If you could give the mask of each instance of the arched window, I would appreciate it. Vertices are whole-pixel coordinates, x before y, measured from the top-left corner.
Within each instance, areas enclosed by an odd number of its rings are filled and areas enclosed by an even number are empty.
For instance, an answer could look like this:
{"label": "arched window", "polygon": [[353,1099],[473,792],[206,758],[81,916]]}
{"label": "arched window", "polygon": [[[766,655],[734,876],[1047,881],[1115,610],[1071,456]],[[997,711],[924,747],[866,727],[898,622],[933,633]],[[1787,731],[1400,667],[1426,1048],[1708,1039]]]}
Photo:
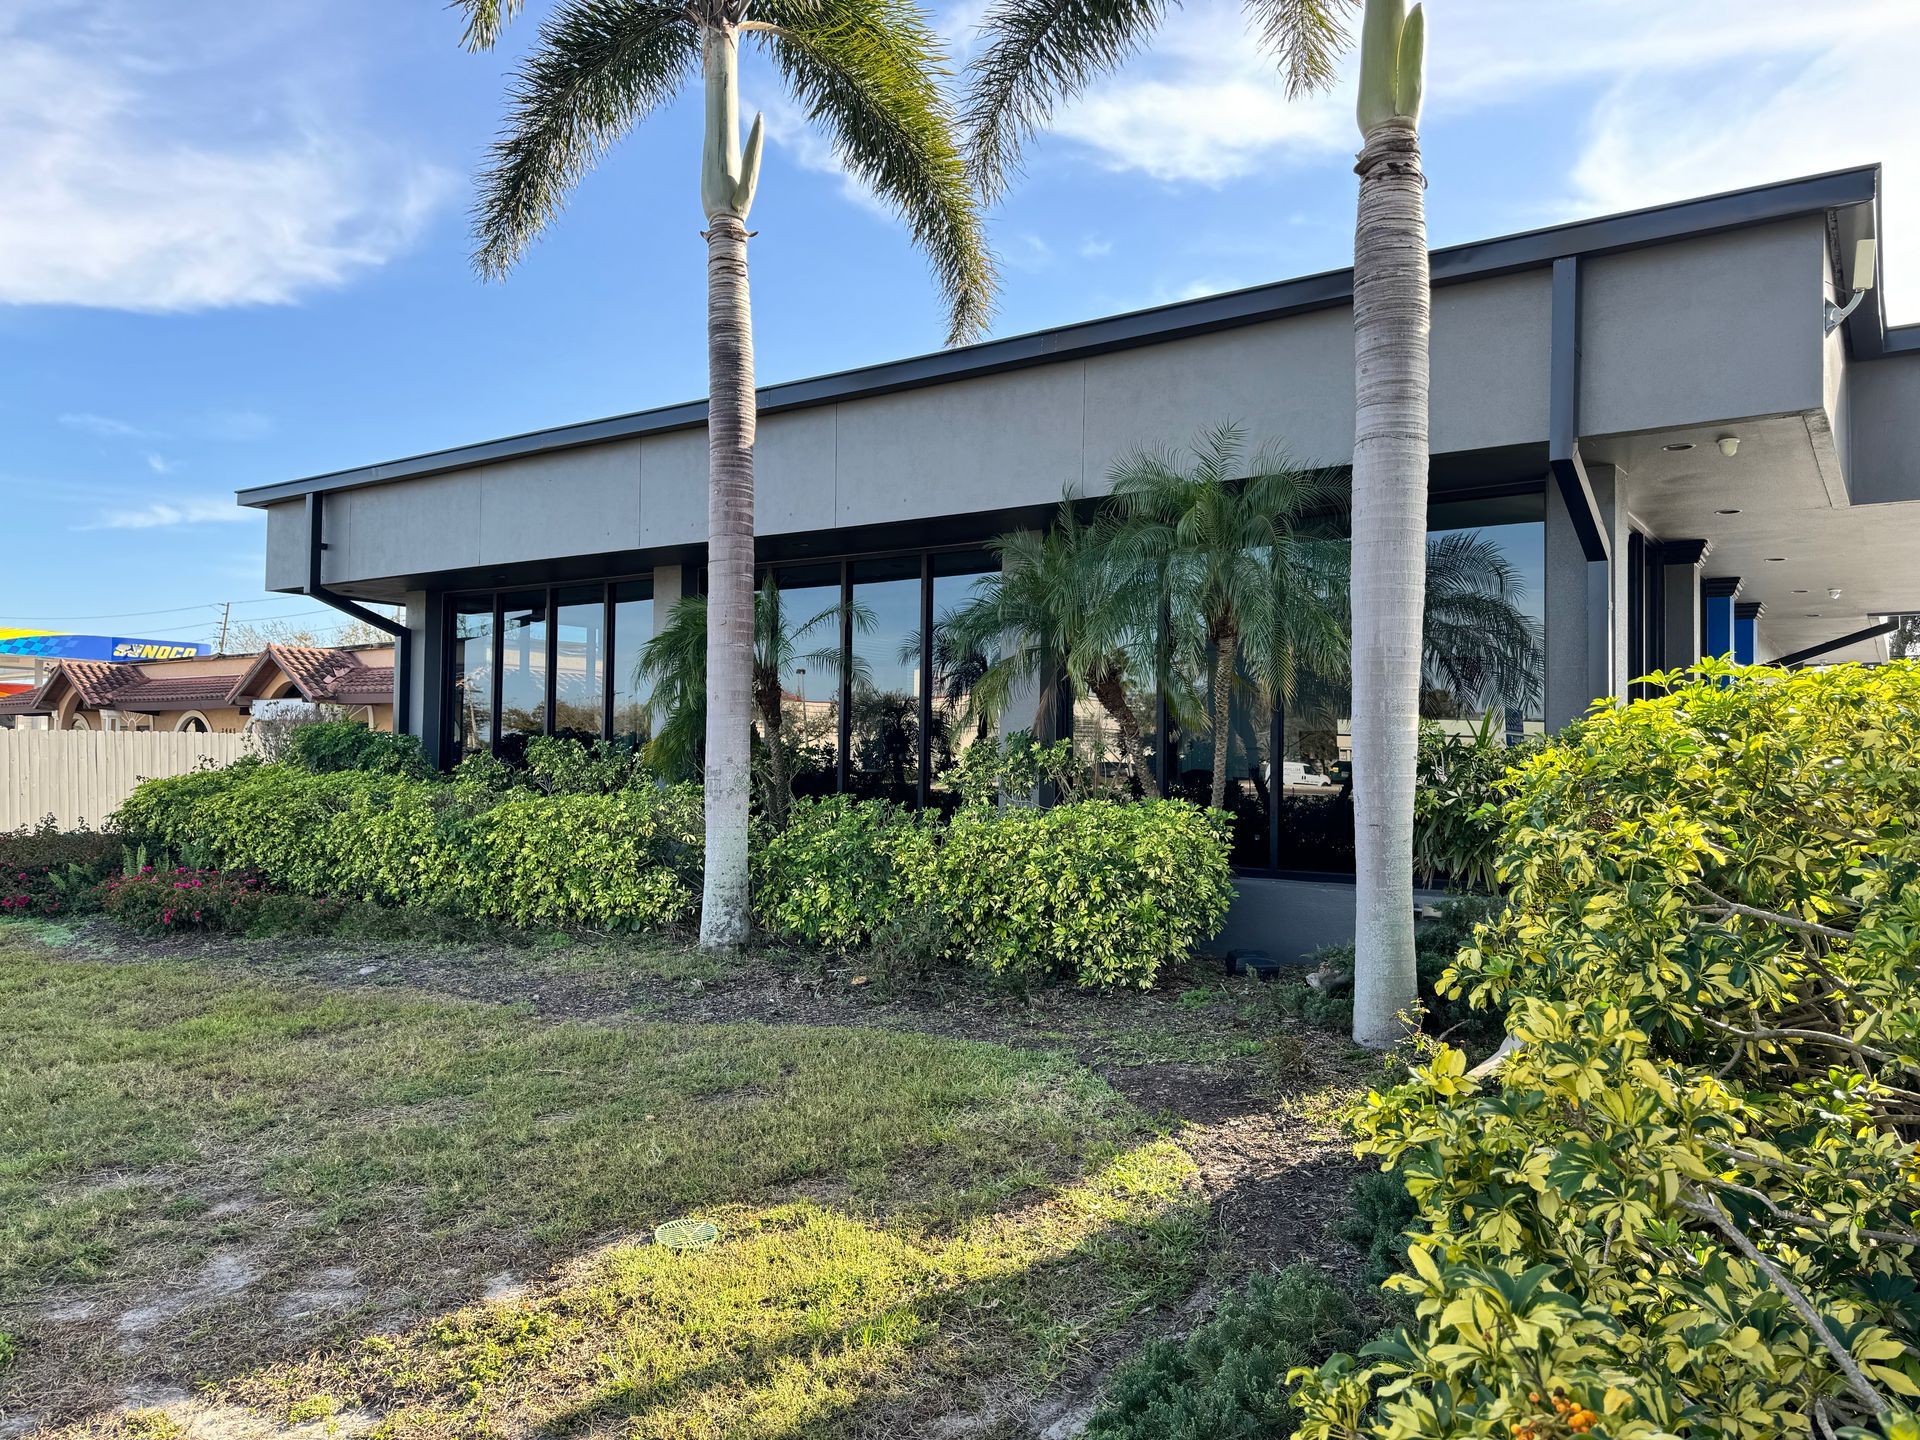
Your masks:
{"label": "arched window", "polygon": [[86,731],[92,728],[83,714],[76,713],[69,722],[68,729],[79,731]]}
{"label": "arched window", "polygon": [[211,729],[210,723],[202,713],[197,711],[190,711],[181,717],[174,727],[175,733],[209,733]]}

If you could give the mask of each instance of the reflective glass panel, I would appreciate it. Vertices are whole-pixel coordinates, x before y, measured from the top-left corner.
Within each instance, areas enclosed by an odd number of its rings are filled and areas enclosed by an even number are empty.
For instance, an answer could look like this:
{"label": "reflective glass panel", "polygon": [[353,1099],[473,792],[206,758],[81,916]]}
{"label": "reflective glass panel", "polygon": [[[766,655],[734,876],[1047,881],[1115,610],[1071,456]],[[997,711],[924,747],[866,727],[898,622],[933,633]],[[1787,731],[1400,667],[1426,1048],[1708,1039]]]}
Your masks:
{"label": "reflective glass panel", "polygon": [[911,804],[917,799],[920,737],[921,649],[920,639],[921,559],[918,555],[858,563],[853,566],[852,693],[849,790],[857,796]]}
{"label": "reflective glass panel", "polygon": [[554,662],[556,674],[556,702],[552,733],[590,742],[602,737],[607,657],[605,590],[601,585],[560,590],[556,595]]}
{"label": "reflective glass panel", "polygon": [[449,708],[450,742],[454,758],[490,748],[493,734],[492,695],[493,597],[487,596],[456,601],[453,607]]}

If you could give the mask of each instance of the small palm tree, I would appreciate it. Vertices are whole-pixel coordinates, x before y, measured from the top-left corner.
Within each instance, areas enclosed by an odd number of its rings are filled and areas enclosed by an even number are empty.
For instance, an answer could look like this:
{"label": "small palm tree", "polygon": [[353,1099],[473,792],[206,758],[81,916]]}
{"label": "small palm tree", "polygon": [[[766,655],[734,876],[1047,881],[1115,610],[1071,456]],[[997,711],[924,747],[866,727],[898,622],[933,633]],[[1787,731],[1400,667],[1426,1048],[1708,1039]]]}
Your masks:
{"label": "small palm tree", "polygon": [[[950,341],[977,334],[988,316],[994,278],[977,199],[961,153],[955,117],[941,86],[947,59],[937,35],[913,0],[696,0],[679,5],[647,0],[562,0],[548,17],[512,88],[509,119],[479,186],[476,264],[489,277],[503,276],[559,211],[570,191],[605,149],[700,76],[706,114],[699,194],[706,225],[708,302],[709,588],[705,867],[700,943],[728,949],[745,941],[750,924],[747,863],[754,600],[753,451],[756,415],[745,224],[759,174],[764,125],[758,116],[741,145],[737,70],[742,37],[761,46],[809,119],[832,137],[842,163],[899,213],[928,257],[949,308]],[[454,0],[467,13],[466,44],[489,49],[524,0]]]}
{"label": "small palm tree", "polygon": [[[838,638],[839,603],[803,620],[789,616],[776,583],[769,577],[757,591],[751,683],[754,719],[750,737],[760,740],[762,810],[775,829],[785,827],[792,795],[789,742],[785,733],[783,677],[800,664],[837,677],[841,662]],[[686,596],[675,604],[664,627],[644,648],[635,673],[636,688],[650,689],[656,731],[648,749],[648,761],[661,772],[672,776],[705,776],[704,742],[708,732],[708,602],[704,596]],[[850,608],[855,629],[866,630],[874,623],[871,611],[857,603]],[[831,633],[833,642],[804,650],[805,641]]]}
{"label": "small palm tree", "polygon": [[1118,462],[1112,473],[1113,495],[1121,517],[1114,545],[1128,574],[1129,609],[1140,615],[1150,592],[1166,619],[1163,679],[1174,690],[1183,674],[1205,674],[1205,714],[1214,738],[1209,804],[1225,808],[1231,697],[1239,675],[1265,705],[1290,702],[1302,674],[1336,674],[1343,666],[1346,646],[1344,570],[1329,521],[1341,496],[1325,475],[1293,466],[1271,448],[1248,459],[1241,429],[1224,424],[1197,437],[1186,465],[1178,454],[1139,452]]}
{"label": "small palm tree", "polygon": [[1062,499],[1053,527],[1044,532],[1012,532],[989,546],[1001,561],[1001,570],[982,579],[969,601],[946,618],[946,642],[956,655],[990,657],[972,678],[969,704],[974,715],[996,719],[1029,686],[1037,696],[1033,732],[1042,733],[1063,682],[1094,699],[1113,721],[1129,767],[1149,798],[1159,798],[1160,786],[1146,759],[1142,726],[1129,693],[1136,657],[1154,626],[1151,598],[1127,578],[1104,522],[1083,522],[1071,493]]}

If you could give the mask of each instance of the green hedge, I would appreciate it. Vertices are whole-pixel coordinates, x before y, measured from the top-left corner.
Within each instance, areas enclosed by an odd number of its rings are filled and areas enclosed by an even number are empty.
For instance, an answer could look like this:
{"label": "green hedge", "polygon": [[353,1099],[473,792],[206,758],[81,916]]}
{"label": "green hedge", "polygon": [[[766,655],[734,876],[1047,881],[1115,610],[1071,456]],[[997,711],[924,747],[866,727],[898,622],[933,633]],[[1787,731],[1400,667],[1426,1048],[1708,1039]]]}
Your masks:
{"label": "green hedge", "polygon": [[520,923],[644,927],[681,922],[693,915],[699,891],[700,797],[695,788],[639,786],[610,795],[485,789],[393,773],[309,772],[289,766],[245,762],[225,769],[145,782],[115,817],[122,834],[193,865],[256,872],[277,888],[309,896],[336,895]]}
{"label": "green hedge", "polygon": [[[701,886],[701,795],[696,786],[661,787],[633,771],[628,755],[577,748],[579,756],[556,752],[528,771],[468,765],[450,779],[418,777],[397,771],[312,770],[257,761],[144,783],[115,817],[123,835],[182,865],[259,874],[275,889],[306,896],[339,896],[511,923],[642,927],[683,922],[695,915]],[[1042,809],[968,805],[950,823],[885,805],[838,799],[795,802],[787,829],[760,835],[754,849],[756,910],[767,933],[841,953],[868,946],[882,933],[911,936],[914,947],[1025,983],[1064,979],[1089,987],[1149,985],[1163,965],[1183,958],[1222,923],[1231,894],[1226,817],[1176,800],[1130,805],[1095,799]]]}
{"label": "green hedge", "polygon": [[1129,804],[1094,799],[1044,809],[967,806],[945,828],[893,807],[839,799],[796,803],[787,828],[756,847],[758,921],[772,934],[837,950],[856,949],[905,912],[917,912],[929,922],[944,956],[1025,983],[1065,979],[1087,987],[1149,986],[1162,966],[1185,957],[1222,924],[1232,893],[1227,817],[1177,800]]}

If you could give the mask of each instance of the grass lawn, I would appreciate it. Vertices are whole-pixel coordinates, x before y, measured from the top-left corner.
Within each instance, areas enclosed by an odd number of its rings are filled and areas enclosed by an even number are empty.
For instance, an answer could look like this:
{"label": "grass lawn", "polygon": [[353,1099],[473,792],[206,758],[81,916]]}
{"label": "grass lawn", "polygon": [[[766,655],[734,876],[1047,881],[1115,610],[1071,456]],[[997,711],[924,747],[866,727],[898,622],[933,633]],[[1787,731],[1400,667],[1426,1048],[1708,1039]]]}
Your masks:
{"label": "grass lawn", "polygon": [[[1081,1026],[1080,1045],[1006,1045],[897,1026],[696,1020],[725,985],[680,952],[645,961],[662,1003],[570,1004],[562,1016],[495,1000],[452,998],[419,983],[351,984],[289,972],[238,948],[211,959],[120,941],[52,947],[16,928],[0,933],[0,1433],[185,1435],[245,1411],[300,1432],[450,1437],[539,1433],[676,1437],[936,1434],[948,1416],[988,1417],[968,1435],[1029,1435],[1013,1396],[1040,1396],[1092,1368],[1112,1342],[1183,1300],[1220,1260],[1220,1233],[1195,1150],[1171,1115],[1151,1116],[1083,1062],[1087,1050],[1123,1046],[1130,1023]],[[710,1249],[682,1253],[649,1242],[656,1224],[685,1216],[713,1221],[721,1236]],[[529,974],[608,980],[606,964],[527,959]],[[390,957],[333,956],[341,975],[408,971]],[[1244,1038],[1195,1052],[1208,1061],[1259,1046]],[[1180,1005],[1207,1032],[1206,999]]]}

